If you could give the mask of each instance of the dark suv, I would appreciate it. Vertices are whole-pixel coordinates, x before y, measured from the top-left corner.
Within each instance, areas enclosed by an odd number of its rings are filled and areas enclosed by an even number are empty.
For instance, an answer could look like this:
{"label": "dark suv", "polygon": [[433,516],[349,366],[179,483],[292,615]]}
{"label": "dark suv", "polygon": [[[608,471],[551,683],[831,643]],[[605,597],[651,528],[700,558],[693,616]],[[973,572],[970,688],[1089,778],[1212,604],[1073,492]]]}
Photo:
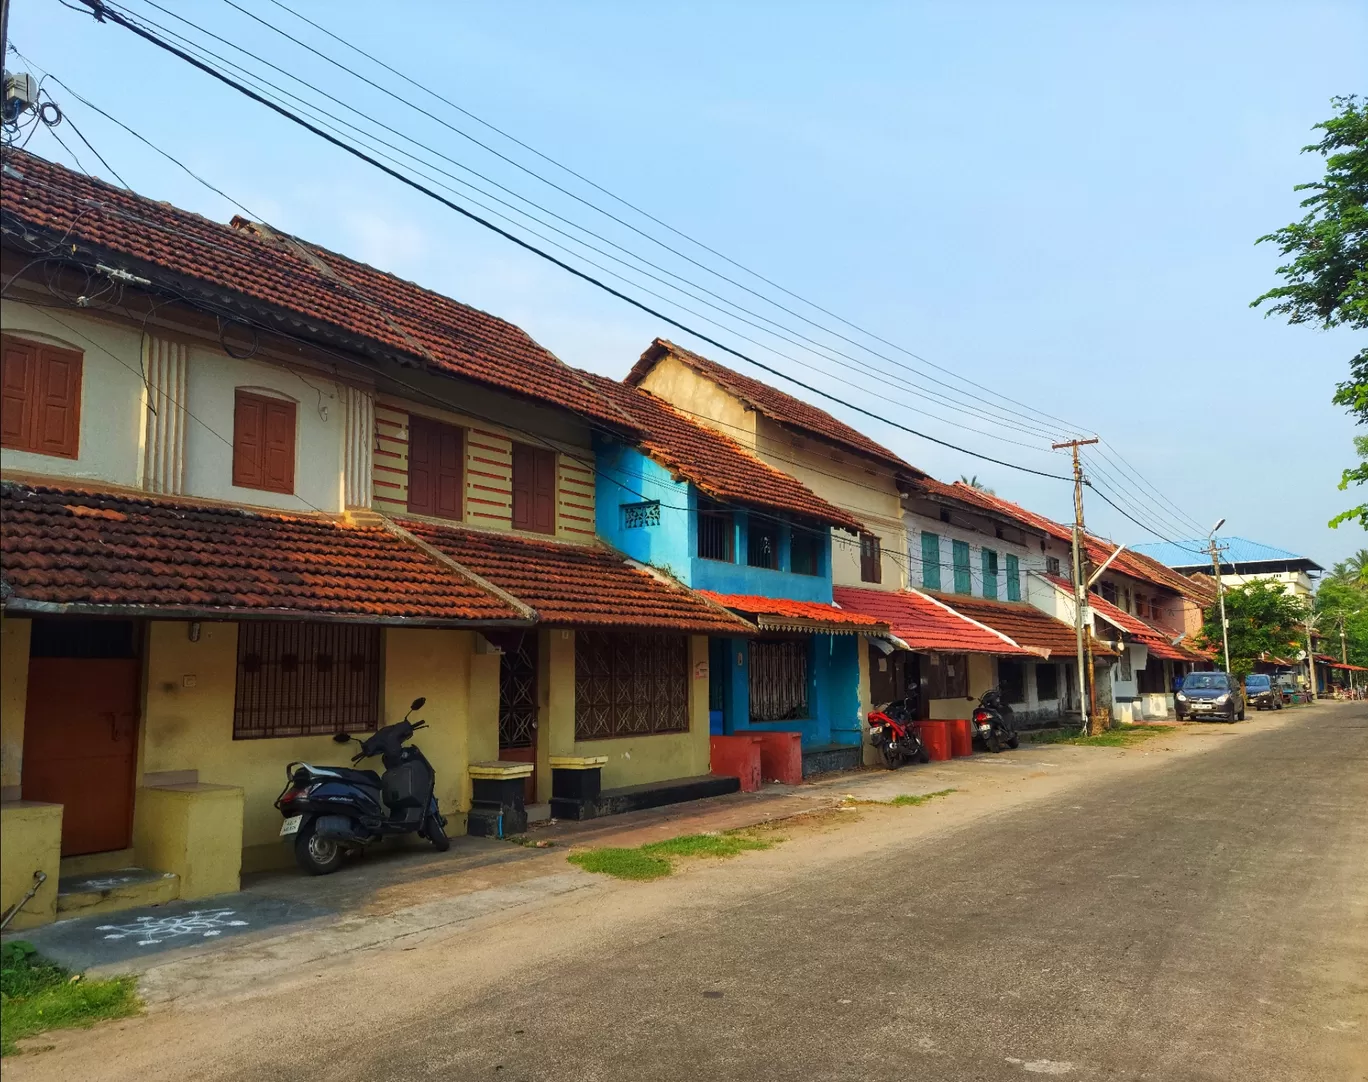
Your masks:
{"label": "dark suv", "polygon": [[1181,689],[1175,694],[1175,712],[1179,720],[1207,717],[1218,718],[1232,722],[1245,719],[1246,703],[1243,688],[1228,672],[1211,672],[1193,672],[1185,675]]}
{"label": "dark suv", "polygon": [[1282,691],[1273,678],[1265,674],[1249,674],[1245,679],[1245,699],[1258,710],[1281,709],[1283,705]]}

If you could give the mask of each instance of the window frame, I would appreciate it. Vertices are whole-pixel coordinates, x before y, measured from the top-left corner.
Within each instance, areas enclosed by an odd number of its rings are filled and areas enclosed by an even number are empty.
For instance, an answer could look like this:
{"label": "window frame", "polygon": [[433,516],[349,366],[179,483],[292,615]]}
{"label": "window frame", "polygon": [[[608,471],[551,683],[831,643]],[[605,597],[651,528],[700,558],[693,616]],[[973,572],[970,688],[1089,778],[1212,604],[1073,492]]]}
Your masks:
{"label": "window frame", "polygon": [[[1036,663],[1035,670],[1036,689],[1038,702],[1049,702],[1061,699],[1060,690],[1061,684],[1058,664],[1053,663]],[[1041,689],[1041,679],[1042,673],[1048,673],[1053,685],[1053,694],[1047,696]]]}
{"label": "window frame", "polygon": [[[1027,670],[1025,662],[1006,658],[998,658],[998,685],[1002,693],[1004,701],[1010,705],[1020,705],[1028,703]],[[1019,697],[1013,697],[1013,693],[1019,691]],[[1008,687],[1009,678],[1014,686]],[[1010,678],[1008,674],[1014,674]]]}
{"label": "window frame", "polygon": [[[736,563],[735,512],[714,501],[700,496],[696,505],[695,540],[697,558],[729,563]],[[720,539],[725,555],[716,555],[705,551],[705,538],[709,543],[707,548],[714,549],[712,542]],[[716,537],[706,537],[708,530],[715,531]]]}
{"label": "window frame", "polygon": [[[420,415],[410,415],[408,421],[408,444],[406,466],[406,509],[407,513],[463,523],[465,517],[466,481],[467,429]],[[456,468],[455,475],[457,506],[453,509],[441,503],[442,475],[451,473],[441,465],[441,441],[446,436],[454,437],[456,445]],[[423,467],[431,473],[423,500],[415,501],[414,495],[421,488],[414,483],[414,447],[426,442],[429,453],[435,450],[436,459]]]}
{"label": "window frame", "polygon": [[980,549],[981,554],[982,596],[986,599],[997,600],[999,595],[998,586],[999,564],[997,551],[985,546]]}
{"label": "window frame", "polygon": [[[232,455],[232,486],[287,495],[295,494],[298,453],[298,405],[294,400],[240,387],[235,389],[234,396]],[[269,474],[269,460],[268,433],[272,413],[287,414],[290,433],[287,476],[274,482]],[[247,459],[247,449],[240,423],[244,406],[257,408],[260,414],[258,418],[259,443],[253,471]]]}
{"label": "window frame", "polygon": [[[7,384],[13,372],[11,366],[13,353],[29,353],[31,369],[24,380],[25,385],[18,396],[20,433],[18,438],[7,436],[0,429],[0,445],[9,450],[72,460],[79,459],[80,449],[81,411],[84,381],[84,351],[5,334],[0,336],[0,386],[5,407],[16,401]],[[45,414],[56,408],[47,390],[52,364],[64,360],[69,366],[65,375],[62,409],[66,411],[60,438],[54,442],[45,437]]]}
{"label": "window frame", "polygon": [[[768,636],[751,641],[748,648],[747,684],[748,696],[748,716],[751,722],[771,723],[807,720],[811,715],[811,637],[785,636]],[[757,681],[767,678],[767,674],[782,677],[789,686],[769,689],[759,688],[763,698],[771,698],[773,703],[757,702]]]}
{"label": "window frame", "polygon": [[860,573],[862,582],[874,584],[882,584],[882,555],[881,538],[877,535],[863,531],[860,535]]}
{"label": "window frame", "polygon": [[[795,574],[817,577],[823,575],[823,542],[822,533],[814,528],[795,525],[790,528],[789,543],[789,570]],[[798,559],[800,552],[810,553],[811,559],[810,563]]]}
{"label": "window frame", "polygon": [[[558,513],[558,456],[554,450],[513,442],[510,469],[511,496],[510,507],[512,529],[553,537],[556,532]],[[537,515],[539,502],[544,499],[549,501],[549,522],[539,522]],[[522,500],[520,501],[519,473],[529,484],[522,486]],[[541,487],[539,481],[547,481],[549,488]],[[520,515],[520,503],[525,514]],[[521,459],[522,471],[518,468]],[[531,475],[526,474],[530,467]]]}
{"label": "window frame", "polygon": [[972,596],[972,570],[970,545],[967,541],[952,539],[952,560],[954,593],[966,596]]}
{"label": "window frame", "polygon": [[1006,595],[1008,601],[1022,601],[1020,566],[1020,561],[1018,555],[1011,553],[1006,553],[1004,558]]}
{"label": "window frame", "polygon": [[[936,653],[931,655],[925,670],[928,702],[934,699],[954,699],[965,700],[968,696],[968,653]],[[951,676],[946,674],[955,669]]]}
{"label": "window frame", "polygon": [[921,533],[921,581],[923,588],[938,591],[942,588],[940,535],[923,529]]}
{"label": "window frame", "polygon": [[[782,531],[778,522],[765,522],[752,513],[747,522],[746,566],[754,568],[772,570],[779,570],[781,565],[780,556],[780,549],[782,538]],[[769,562],[764,562],[763,542],[766,540],[770,541],[769,552]],[[762,558],[757,563],[757,554]],[[760,551],[756,552],[759,544]]]}
{"label": "window frame", "polygon": [[581,628],[573,632],[575,639],[575,741],[587,741],[690,732],[689,636],[675,633],[649,633]]}

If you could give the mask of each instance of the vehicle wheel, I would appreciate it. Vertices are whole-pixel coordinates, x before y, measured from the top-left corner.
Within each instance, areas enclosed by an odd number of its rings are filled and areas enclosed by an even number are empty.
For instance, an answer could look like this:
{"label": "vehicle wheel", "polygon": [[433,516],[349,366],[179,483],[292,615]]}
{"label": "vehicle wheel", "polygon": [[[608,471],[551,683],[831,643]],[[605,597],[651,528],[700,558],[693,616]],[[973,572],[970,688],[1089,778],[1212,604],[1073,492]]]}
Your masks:
{"label": "vehicle wheel", "polygon": [[434,817],[428,820],[423,834],[438,852],[446,852],[450,847],[450,842],[440,818]]}
{"label": "vehicle wheel", "polygon": [[885,767],[890,770],[897,769],[901,762],[901,757],[894,749],[892,743],[885,743],[880,748],[880,753]]}
{"label": "vehicle wheel", "polygon": [[1007,748],[1014,750],[1019,748],[1020,739],[1018,735],[1014,733],[1009,739],[1007,743]]}
{"label": "vehicle wheel", "polygon": [[1237,720],[1242,721],[1246,720],[1246,710],[1243,706],[1239,711]]}
{"label": "vehicle wheel", "polygon": [[930,760],[930,753],[923,745],[918,752],[916,758],[919,763],[924,764],[928,763]]}
{"label": "vehicle wheel", "polygon": [[312,875],[323,875],[332,873],[340,867],[343,856],[342,844],[335,839],[319,837],[317,833],[316,820],[312,820],[303,825],[295,838],[294,851],[297,864],[305,872]]}
{"label": "vehicle wheel", "polygon": [[984,740],[988,751],[994,754],[1000,753],[1003,749],[1002,743],[996,735],[991,735]]}

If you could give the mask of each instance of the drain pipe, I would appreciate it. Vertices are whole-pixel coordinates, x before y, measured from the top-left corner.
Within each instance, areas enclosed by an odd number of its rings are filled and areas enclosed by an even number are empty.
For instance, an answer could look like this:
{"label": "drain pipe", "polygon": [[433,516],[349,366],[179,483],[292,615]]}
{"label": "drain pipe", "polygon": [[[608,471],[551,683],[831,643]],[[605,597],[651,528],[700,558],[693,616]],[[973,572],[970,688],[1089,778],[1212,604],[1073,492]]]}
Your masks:
{"label": "drain pipe", "polygon": [[13,918],[36,894],[48,878],[45,872],[38,870],[34,872],[34,884],[21,899],[9,908],[0,919],[0,931],[7,927]]}

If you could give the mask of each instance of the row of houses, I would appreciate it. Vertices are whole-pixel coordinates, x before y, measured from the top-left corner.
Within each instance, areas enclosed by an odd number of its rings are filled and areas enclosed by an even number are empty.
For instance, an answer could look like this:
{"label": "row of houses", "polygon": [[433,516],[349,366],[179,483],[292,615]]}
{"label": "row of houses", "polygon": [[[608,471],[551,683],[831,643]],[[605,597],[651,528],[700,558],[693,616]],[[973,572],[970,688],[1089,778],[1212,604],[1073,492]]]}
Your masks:
{"label": "row of houses", "polygon": [[[597,770],[603,791],[643,800],[706,790],[713,733],[797,731],[807,771],[860,765],[871,706],[913,693],[927,718],[963,717],[971,699],[998,684],[1023,718],[1043,725],[1080,712],[1070,528],[963,483],[944,484],[825,412],[664,339],[654,341],[621,381],[570,368],[512,324],[254,221],[219,224],[10,149],[3,161],[3,559],[0,563],[0,804],[4,907],[17,900],[41,869],[50,879],[20,920],[53,919],[58,879],[137,866],[161,873],[157,890],[194,898],[237,888],[240,873],[287,861],[273,804],[291,760],[332,761],[331,735],[396,722],[417,695],[427,699],[422,747],[438,771],[438,795],[460,833],[480,778],[525,777],[527,804],[546,804],[559,771]],[[1145,557],[1088,537],[1088,560],[1103,571],[1085,610],[1100,708],[1126,720],[1169,713],[1173,679],[1208,659],[1190,643],[1210,599],[1203,585]]]}

